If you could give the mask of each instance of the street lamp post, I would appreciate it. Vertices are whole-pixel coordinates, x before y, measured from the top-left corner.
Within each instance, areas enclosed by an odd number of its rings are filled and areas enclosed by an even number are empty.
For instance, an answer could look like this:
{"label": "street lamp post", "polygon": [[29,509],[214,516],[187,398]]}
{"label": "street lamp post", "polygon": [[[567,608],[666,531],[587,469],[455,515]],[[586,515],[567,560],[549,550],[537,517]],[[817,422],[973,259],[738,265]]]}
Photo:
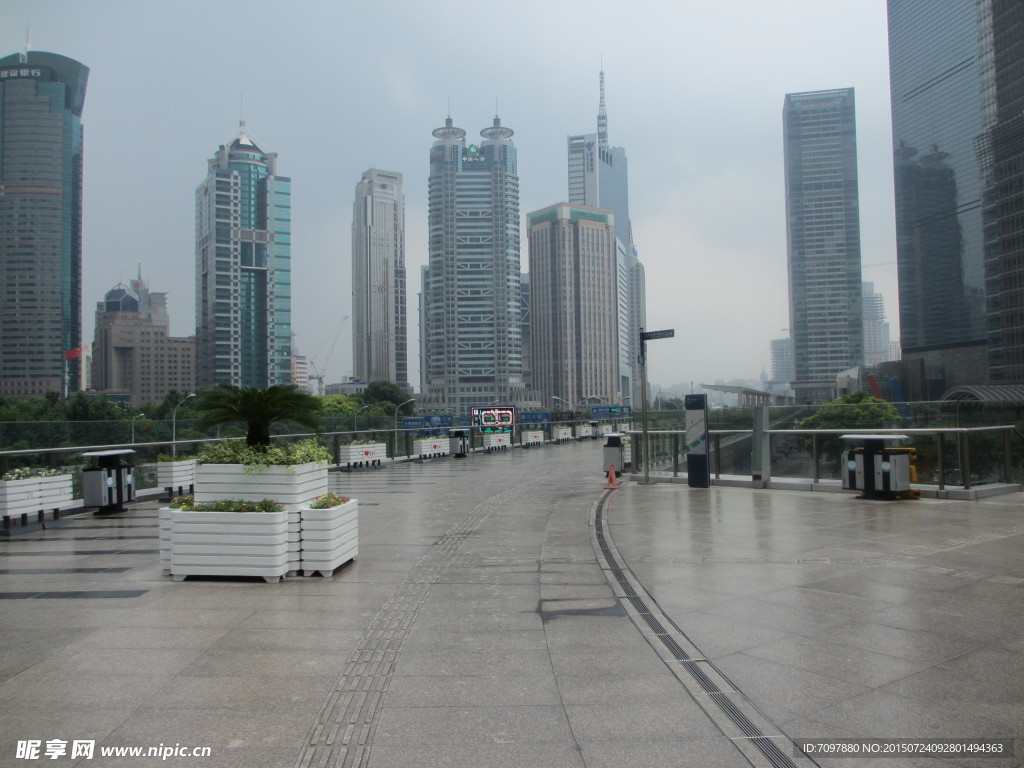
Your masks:
{"label": "street lamp post", "polygon": [[397,418],[399,409],[405,405],[414,402],[414,397],[403,402],[395,407],[394,420],[394,435],[392,449],[392,458],[394,459],[397,454],[397,439],[398,425]]}
{"label": "street lamp post", "polygon": [[358,430],[357,425],[357,419],[359,411],[366,409],[370,407],[369,405],[365,405],[356,409],[353,414],[353,432],[356,432]]}
{"label": "street lamp post", "polygon": [[131,443],[134,444],[135,442],[135,423],[136,419],[143,418],[147,418],[143,412],[132,417],[131,422]]}
{"label": "street lamp post", "polygon": [[172,414],[172,457],[176,457],[176,416],[177,410],[183,403],[192,398],[196,397],[195,393],[190,393],[174,407]]}

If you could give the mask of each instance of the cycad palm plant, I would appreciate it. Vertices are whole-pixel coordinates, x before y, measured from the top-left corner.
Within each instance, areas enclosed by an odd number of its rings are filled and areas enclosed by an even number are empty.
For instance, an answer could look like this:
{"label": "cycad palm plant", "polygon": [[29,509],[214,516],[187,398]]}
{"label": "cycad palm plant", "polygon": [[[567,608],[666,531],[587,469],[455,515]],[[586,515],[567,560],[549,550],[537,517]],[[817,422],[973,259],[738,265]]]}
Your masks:
{"label": "cycad palm plant", "polygon": [[270,426],[273,421],[291,421],[318,432],[321,426],[319,417],[322,405],[319,399],[312,395],[298,390],[297,386],[290,384],[273,385],[266,389],[251,387],[242,387],[221,383],[201,393],[195,409],[204,412],[198,426],[203,429],[239,421],[247,424],[246,444],[250,446],[269,446],[271,442]]}

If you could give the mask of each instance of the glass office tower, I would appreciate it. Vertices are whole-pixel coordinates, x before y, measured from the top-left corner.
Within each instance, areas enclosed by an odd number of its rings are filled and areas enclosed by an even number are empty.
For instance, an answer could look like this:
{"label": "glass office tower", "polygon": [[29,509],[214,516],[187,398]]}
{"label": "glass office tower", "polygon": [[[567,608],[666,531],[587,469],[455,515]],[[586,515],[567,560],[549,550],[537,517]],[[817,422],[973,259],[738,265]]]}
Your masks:
{"label": "glass office tower", "polygon": [[406,292],[404,221],[404,199],[401,174],[375,169],[365,171],[357,187],[353,209],[352,252],[353,372],[358,379],[368,382],[383,380],[395,383],[404,389],[408,388]]}
{"label": "glass office tower", "polygon": [[984,254],[982,208],[982,182],[976,140],[983,133],[978,4],[975,0],[899,0],[888,5],[901,346],[905,357],[933,352],[937,355],[951,347],[981,345],[984,341]]}
{"label": "glass office tower", "polygon": [[790,317],[790,331],[793,342],[795,377],[792,384],[799,402],[820,402],[834,397],[837,374],[863,363],[862,289],[854,89],[833,90],[788,94],[783,105]]}
{"label": "glass office tower", "polygon": [[453,125],[451,118],[433,133],[428,184],[429,261],[424,278],[423,314],[425,319],[422,359],[429,404],[465,413],[471,406],[517,402],[523,395],[520,278],[519,187],[516,150],[511,140],[513,132],[496,117],[492,126],[481,131],[483,141],[478,145],[465,142],[466,131]]}
{"label": "glass office tower", "polygon": [[0,396],[36,396],[51,392],[74,392],[81,388],[82,177],[83,131],[81,120],[89,69],[78,62],[58,54],[32,51],[0,58]]}
{"label": "glass office tower", "polygon": [[237,131],[209,162],[209,174],[196,190],[196,285],[197,387],[204,388],[221,382],[261,388],[291,382],[290,179],[276,175],[277,154],[264,151],[247,130],[243,121]]}

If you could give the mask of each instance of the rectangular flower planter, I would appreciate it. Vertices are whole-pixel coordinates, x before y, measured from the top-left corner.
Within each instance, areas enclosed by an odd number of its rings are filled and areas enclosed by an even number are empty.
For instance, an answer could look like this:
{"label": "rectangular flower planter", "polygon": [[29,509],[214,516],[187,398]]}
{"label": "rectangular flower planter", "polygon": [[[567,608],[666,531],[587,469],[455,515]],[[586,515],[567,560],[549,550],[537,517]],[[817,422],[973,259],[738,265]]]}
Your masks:
{"label": "rectangular flower planter", "polygon": [[588,424],[589,425],[578,425],[576,428],[576,438],[579,439],[590,438],[594,437],[594,430],[592,426]]}
{"label": "rectangular flower planter", "polygon": [[542,430],[521,430],[521,442],[524,448],[534,445],[542,445],[544,441],[544,434]]}
{"label": "rectangular flower planter", "polygon": [[424,458],[432,458],[449,455],[450,451],[449,440],[446,438],[434,437],[436,438],[422,438],[414,440],[414,455]]}
{"label": "rectangular flower planter", "polygon": [[[0,481],[0,518],[20,518],[22,514],[36,515],[40,512],[51,512],[69,507],[72,500],[72,476],[67,474],[53,476],[28,478],[20,480]],[[9,520],[4,526],[11,525]]]}
{"label": "rectangular flower planter", "polygon": [[323,576],[329,576],[340,566],[354,559],[358,553],[358,499],[350,499],[347,503],[326,509],[300,508],[299,513],[301,520],[301,570],[308,576],[318,572]]}
{"label": "rectangular flower planter", "polygon": [[343,445],[339,447],[338,464],[346,466],[366,466],[379,465],[386,456],[386,447],[384,443],[371,443],[373,444],[349,445]]}
{"label": "rectangular flower planter", "polygon": [[555,427],[552,431],[552,440],[555,442],[562,442],[570,440],[573,438],[571,427]]}
{"label": "rectangular flower planter", "polygon": [[181,493],[186,494],[193,492],[196,465],[196,461],[193,459],[177,461],[157,461],[157,487],[169,490],[171,496]]}
{"label": "rectangular flower planter", "polygon": [[613,433],[613,429],[611,424],[602,424],[598,426],[598,434],[602,436]]}
{"label": "rectangular flower planter", "polygon": [[193,575],[247,576],[261,577],[270,582],[276,582],[288,572],[289,561],[288,542],[288,513],[199,512],[171,509],[169,537],[170,573],[177,582]]}
{"label": "rectangular flower planter", "polygon": [[511,444],[511,433],[485,433],[483,436],[483,442],[485,451],[491,451],[508,449]]}
{"label": "rectangular flower planter", "polygon": [[284,506],[286,510],[293,509],[327,492],[327,466],[314,462],[300,465],[263,467],[253,474],[247,473],[245,465],[233,464],[198,464],[196,468],[195,485],[195,502],[206,502],[233,499],[252,501],[271,499]]}

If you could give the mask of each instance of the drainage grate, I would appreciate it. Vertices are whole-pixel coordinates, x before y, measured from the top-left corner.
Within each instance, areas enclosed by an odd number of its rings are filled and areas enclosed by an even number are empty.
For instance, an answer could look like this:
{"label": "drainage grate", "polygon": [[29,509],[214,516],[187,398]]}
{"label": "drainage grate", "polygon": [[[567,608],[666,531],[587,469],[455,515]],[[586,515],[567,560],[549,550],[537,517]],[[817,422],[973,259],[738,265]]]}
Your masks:
{"label": "drainage grate", "polygon": [[[653,610],[633,586],[626,574],[628,569],[619,562],[617,555],[606,536],[604,526],[604,506],[610,494],[606,492],[595,506],[593,514],[595,539],[607,566],[607,571],[624,593],[620,600],[627,602],[635,612],[654,632],[657,639],[715,705],[743,735],[744,739],[732,739],[737,748],[746,754],[741,745],[741,741],[754,746],[773,768],[797,768],[797,764],[776,743],[781,736],[768,736],[737,704],[737,698],[754,708],[739,690],[723,691],[708,672],[728,683],[727,678],[707,660],[694,660],[666,629],[657,616],[663,616],[671,625],[671,620],[661,612]],[[804,765],[819,765],[809,758],[800,758]],[[685,639],[685,634],[673,625],[675,632]],[[712,714],[703,708],[714,721]],[[767,725],[772,725],[761,715]]]}

